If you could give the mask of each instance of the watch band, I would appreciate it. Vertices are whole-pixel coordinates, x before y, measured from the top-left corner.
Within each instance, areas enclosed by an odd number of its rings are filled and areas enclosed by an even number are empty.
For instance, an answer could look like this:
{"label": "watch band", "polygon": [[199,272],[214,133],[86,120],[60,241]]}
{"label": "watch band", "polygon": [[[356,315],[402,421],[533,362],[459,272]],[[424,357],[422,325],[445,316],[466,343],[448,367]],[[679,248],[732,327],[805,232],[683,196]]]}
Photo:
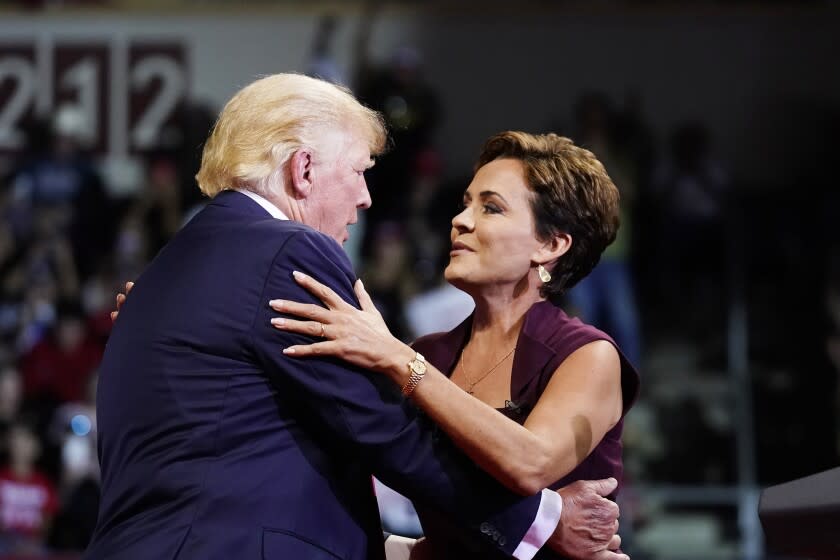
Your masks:
{"label": "watch band", "polygon": [[412,373],[411,374],[406,384],[402,388],[402,394],[407,397],[411,395],[425,375],[427,368],[425,358],[420,353],[416,353],[415,358],[407,364]]}

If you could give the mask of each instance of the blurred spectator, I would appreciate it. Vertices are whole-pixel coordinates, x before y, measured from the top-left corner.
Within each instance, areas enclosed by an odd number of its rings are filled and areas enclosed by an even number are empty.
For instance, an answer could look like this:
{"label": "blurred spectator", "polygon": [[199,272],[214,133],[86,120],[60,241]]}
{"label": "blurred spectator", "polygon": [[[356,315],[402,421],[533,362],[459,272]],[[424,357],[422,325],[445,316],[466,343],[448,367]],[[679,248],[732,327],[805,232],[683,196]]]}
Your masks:
{"label": "blurred spectator", "polygon": [[22,423],[17,423],[11,426],[8,435],[9,461],[6,467],[0,473],[0,530],[2,530],[2,543],[0,549],[13,553],[37,553],[43,550],[43,540],[58,506],[57,496],[53,484],[35,465],[41,452],[41,446],[32,428]]}
{"label": "blurred spectator", "polygon": [[66,299],[72,299],[78,297],[79,284],[79,273],[70,243],[60,228],[62,217],[62,211],[56,208],[43,207],[35,210],[33,214],[33,230],[27,249],[28,254],[27,271],[27,285],[42,285],[53,284],[56,291],[56,296]]}
{"label": "blurred spectator", "polygon": [[8,346],[12,346],[18,337],[22,321],[24,292],[26,285],[26,277],[24,263],[27,255],[26,248],[16,240],[9,222],[0,222],[0,340]]}
{"label": "blurred spectator", "polygon": [[172,155],[178,171],[178,180],[180,208],[184,210],[187,216],[194,215],[207,200],[198,188],[195,175],[200,166],[203,143],[206,139],[216,120],[218,112],[211,103],[191,99],[179,107],[176,115],[179,141],[177,145],[172,147]]}
{"label": "blurred spectator", "polygon": [[[442,270],[448,262],[450,239],[451,219],[456,213],[457,204],[449,208],[437,205],[443,195],[442,172],[442,159],[438,151],[430,147],[418,154],[412,173],[412,182],[409,189],[409,212],[404,221],[407,226],[407,238],[410,244],[413,259],[412,276],[416,290],[422,290],[439,284],[442,278]],[[459,189],[458,196],[460,201],[463,192]]]}
{"label": "blurred spectator", "polygon": [[378,309],[396,337],[402,340],[410,340],[410,335],[404,315],[403,302],[415,289],[410,268],[410,249],[402,227],[394,222],[384,222],[379,226],[372,248],[373,253],[366,264],[363,275],[365,286]]}
{"label": "blurred spectator", "polygon": [[11,365],[7,364],[0,369],[0,439],[5,440],[5,436],[9,426],[13,423],[19,414],[22,397],[22,384],[20,375],[16,369]]}
{"label": "blurred spectator", "polygon": [[99,505],[99,467],[96,451],[96,436],[97,432],[95,403],[97,377],[92,375],[83,400],[62,405],[55,411],[49,431],[52,442],[61,450],[61,478],[60,493],[62,506],[56,516],[49,539],[50,548],[61,550],[80,550],[86,547],[93,533]]}
{"label": "blurred spectator", "polygon": [[46,337],[21,358],[20,366],[24,382],[24,393],[28,399],[33,399],[46,405],[56,404],[82,400],[89,380],[95,369],[99,364],[104,348],[91,334],[86,324],[80,304],[71,301],[62,303],[57,310],[57,318],[55,326]]}
{"label": "blurred spectator", "polygon": [[19,372],[10,364],[6,364],[0,371],[0,447],[0,460],[5,464],[9,456],[9,451],[7,447],[9,429],[17,420],[21,410],[22,392],[22,384]]}
{"label": "blurred spectator", "polygon": [[306,63],[305,74],[338,84],[346,84],[346,78],[334,57],[332,50],[332,43],[338,23],[338,18],[334,15],[325,15],[318,20],[309,57]]}
{"label": "blurred spectator", "polygon": [[110,315],[114,305],[116,292],[124,289],[124,283],[115,280],[109,267],[104,269],[89,277],[82,286],[80,297],[81,306],[86,317],[89,329],[94,338],[104,345],[111,331],[113,325]]}
{"label": "blurred spectator", "polygon": [[599,263],[594,270],[568,293],[569,302],[585,321],[596,325],[614,338],[632,364],[639,366],[641,357],[640,327],[631,264],[631,235],[633,231],[633,210],[637,189],[635,181],[636,173],[631,155],[624,152],[615,139],[616,120],[605,94],[589,93],[579,100],[576,109],[576,142],[593,152],[603,164],[620,193],[621,199],[620,214],[621,224],[614,242],[604,252]]}
{"label": "blurred spectator", "polygon": [[61,108],[54,116],[50,133],[45,140],[32,147],[32,154],[28,162],[13,174],[12,185],[13,204],[16,215],[15,223],[18,237],[27,237],[35,227],[36,214],[39,210],[48,212],[53,223],[51,229],[61,235],[68,235],[76,260],[83,272],[90,270],[107,250],[110,239],[111,209],[100,177],[84,148],[86,125],[80,112],[69,108]]}
{"label": "blurred spectator", "polygon": [[636,197],[638,198],[649,184],[655,157],[655,142],[654,137],[643,111],[643,99],[639,92],[631,90],[624,95],[622,106],[614,117],[614,123],[611,128],[615,144],[631,162],[633,174],[630,178],[637,187]]}
{"label": "blurred spectator", "polygon": [[150,257],[147,234],[144,224],[143,217],[140,212],[130,211],[123,219],[118,231],[116,241],[114,259],[116,274],[119,278],[133,279],[138,277]]}
{"label": "blurred spectator", "polygon": [[181,226],[181,204],[179,195],[181,190],[175,162],[169,157],[163,155],[152,159],[148,167],[148,179],[147,186],[141,198],[130,212],[137,214],[142,221],[147,235],[149,252],[149,258],[153,257],[168,241]]}
{"label": "blurred spectator", "polygon": [[418,187],[412,192],[418,206],[413,210],[417,215],[410,223],[414,222],[412,237],[417,248],[415,268],[417,279],[417,293],[409,297],[405,305],[407,322],[414,338],[432,333],[449,331],[466,318],[474,308],[474,301],[466,293],[452,286],[445,280],[444,271],[449,264],[451,245],[450,233],[452,219],[462,208],[464,191],[471,180],[469,176],[443,182],[431,172],[440,172],[440,161],[424,158],[429,168],[418,173]]}
{"label": "blurred spectator", "polygon": [[670,155],[656,169],[653,180],[661,214],[660,237],[661,241],[662,269],[660,276],[663,283],[660,292],[665,308],[683,312],[683,316],[691,316],[697,323],[692,325],[697,333],[706,333],[711,320],[716,325],[722,324],[722,303],[726,301],[722,290],[725,283],[726,214],[730,182],[723,165],[714,155],[708,130],[700,123],[688,123],[678,127],[672,137]]}
{"label": "blurred spectator", "polygon": [[390,151],[377,159],[377,164],[367,173],[372,200],[376,201],[366,213],[366,230],[361,253],[366,257],[372,253],[374,240],[379,234],[377,230],[382,223],[409,214],[415,175],[424,165],[422,159],[433,146],[433,135],[440,120],[441,112],[437,94],[427,82],[423,74],[422,57],[418,50],[408,47],[401,47],[394,52],[390,61],[383,67],[377,68],[367,60],[359,64],[363,69],[358,86],[358,98],[367,105],[383,114],[392,142]]}

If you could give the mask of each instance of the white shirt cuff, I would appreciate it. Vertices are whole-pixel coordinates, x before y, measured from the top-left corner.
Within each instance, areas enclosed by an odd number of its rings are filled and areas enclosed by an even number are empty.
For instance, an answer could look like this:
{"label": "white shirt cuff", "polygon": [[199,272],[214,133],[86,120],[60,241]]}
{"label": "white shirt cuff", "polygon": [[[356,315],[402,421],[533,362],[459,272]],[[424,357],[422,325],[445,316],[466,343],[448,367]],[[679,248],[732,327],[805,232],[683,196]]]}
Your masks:
{"label": "white shirt cuff", "polygon": [[513,556],[519,560],[531,560],[548,540],[554,532],[560,520],[563,505],[561,496],[555,491],[544,489],[542,492],[541,501],[534,521],[526,533],[523,539],[514,551]]}
{"label": "white shirt cuff", "polygon": [[389,535],[384,543],[386,555],[386,560],[409,560],[412,549],[416,541],[412,539],[396,535]]}

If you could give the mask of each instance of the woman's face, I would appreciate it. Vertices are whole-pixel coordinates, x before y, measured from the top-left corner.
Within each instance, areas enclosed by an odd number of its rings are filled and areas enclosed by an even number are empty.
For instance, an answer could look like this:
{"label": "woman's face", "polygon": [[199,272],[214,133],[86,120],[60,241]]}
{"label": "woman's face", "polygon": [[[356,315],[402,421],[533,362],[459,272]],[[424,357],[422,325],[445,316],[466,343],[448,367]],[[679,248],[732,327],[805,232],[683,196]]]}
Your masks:
{"label": "woman's face", "polygon": [[544,244],[536,238],[534,222],[530,201],[532,194],[527,184],[523,164],[518,159],[498,159],[488,163],[479,169],[464,194],[463,209],[452,221],[450,262],[445,271],[445,278],[455,286],[469,293],[487,288],[514,286],[520,282],[523,287],[528,285],[527,278],[532,266],[534,256]]}

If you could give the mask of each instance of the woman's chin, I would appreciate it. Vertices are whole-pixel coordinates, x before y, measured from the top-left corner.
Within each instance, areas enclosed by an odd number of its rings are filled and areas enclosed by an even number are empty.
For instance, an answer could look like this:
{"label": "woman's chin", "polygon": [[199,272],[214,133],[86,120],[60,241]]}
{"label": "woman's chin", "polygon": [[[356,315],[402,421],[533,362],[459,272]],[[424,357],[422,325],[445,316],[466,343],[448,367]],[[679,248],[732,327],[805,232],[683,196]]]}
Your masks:
{"label": "woman's chin", "polygon": [[446,281],[453,285],[459,280],[460,276],[456,266],[451,263],[444,269],[444,277]]}
{"label": "woman's chin", "polygon": [[468,287],[470,284],[458,270],[451,265],[449,265],[444,272],[444,278],[449,284],[463,291],[468,292]]}

